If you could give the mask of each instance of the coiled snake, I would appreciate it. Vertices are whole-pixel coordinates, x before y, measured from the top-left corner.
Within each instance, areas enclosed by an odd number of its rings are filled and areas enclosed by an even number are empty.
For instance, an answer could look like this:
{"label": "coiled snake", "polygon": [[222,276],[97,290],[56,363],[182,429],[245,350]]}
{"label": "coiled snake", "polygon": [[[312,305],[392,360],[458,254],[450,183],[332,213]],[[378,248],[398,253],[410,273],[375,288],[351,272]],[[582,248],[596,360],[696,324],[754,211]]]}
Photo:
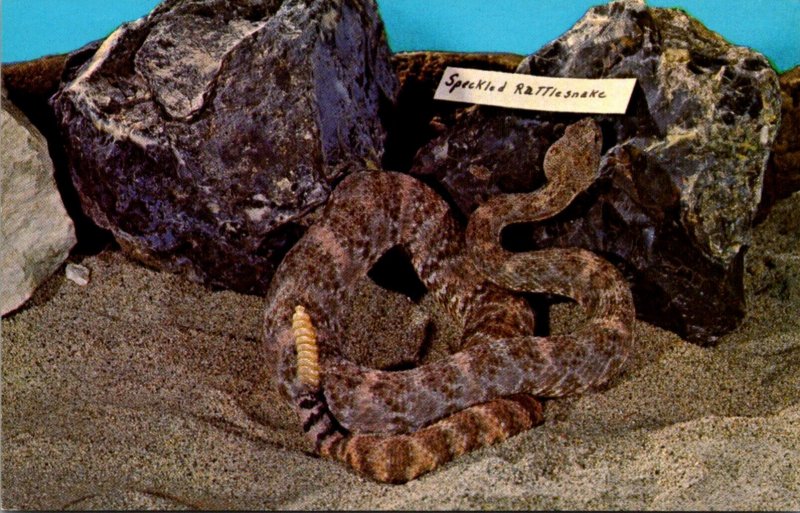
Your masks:
{"label": "coiled snake", "polygon": [[[549,148],[543,163],[547,182],[539,191],[494,196],[472,213],[465,233],[458,225],[444,200],[431,189],[408,175],[390,172],[362,172],[350,174],[334,191],[321,217],[283,259],[268,291],[265,324],[267,356],[280,389],[295,402],[304,428],[319,454],[337,459],[375,480],[402,483],[478,447],[501,441],[542,421],[541,405],[535,398],[579,393],[608,381],[622,369],[632,343],[633,303],[629,287],[617,268],[592,252],[574,248],[555,248],[516,253],[505,250],[500,243],[501,229],[512,223],[533,222],[554,216],[597,179],[602,135],[593,120],[585,119],[567,127],[563,136]],[[391,371],[366,368],[344,358],[337,348],[347,334],[341,319],[347,295],[386,251],[402,246],[423,284],[461,332],[461,348],[448,357],[407,370]],[[547,292],[572,298],[587,311],[587,321],[573,333],[546,337],[533,336],[533,315],[526,301],[514,292]],[[298,378],[297,352],[304,354]],[[297,351],[294,329],[300,337],[303,346]],[[303,305],[293,321],[295,306]]]}

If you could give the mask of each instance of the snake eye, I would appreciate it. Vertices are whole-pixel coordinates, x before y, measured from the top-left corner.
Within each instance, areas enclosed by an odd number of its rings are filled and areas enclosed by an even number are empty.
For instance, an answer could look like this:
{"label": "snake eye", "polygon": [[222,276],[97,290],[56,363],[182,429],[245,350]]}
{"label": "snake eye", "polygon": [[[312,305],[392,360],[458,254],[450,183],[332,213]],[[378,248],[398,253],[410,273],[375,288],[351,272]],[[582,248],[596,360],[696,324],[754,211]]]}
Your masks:
{"label": "snake eye", "polygon": [[312,323],[309,315],[303,306],[297,305],[292,318],[292,330],[295,341],[297,356],[297,377],[302,384],[315,388],[319,387],[320,381],[320,372],[316,331]]}

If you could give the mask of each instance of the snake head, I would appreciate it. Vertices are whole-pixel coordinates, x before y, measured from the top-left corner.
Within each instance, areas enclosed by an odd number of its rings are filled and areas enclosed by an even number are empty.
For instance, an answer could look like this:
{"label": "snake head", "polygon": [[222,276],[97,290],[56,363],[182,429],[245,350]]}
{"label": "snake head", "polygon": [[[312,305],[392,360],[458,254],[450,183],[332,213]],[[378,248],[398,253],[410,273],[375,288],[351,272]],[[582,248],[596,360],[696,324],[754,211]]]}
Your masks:
{"label": "snake head", "polygon": [[579,121],[568,126],[565,130],[563,136],[550,146],[545,155],[543,166],[547,181],[559,183],[567,181],[577,185],[577,190],[584,190],[595,181],[599,173],[602,144],[602,132],[598,124],[591,118],[584,118]]}

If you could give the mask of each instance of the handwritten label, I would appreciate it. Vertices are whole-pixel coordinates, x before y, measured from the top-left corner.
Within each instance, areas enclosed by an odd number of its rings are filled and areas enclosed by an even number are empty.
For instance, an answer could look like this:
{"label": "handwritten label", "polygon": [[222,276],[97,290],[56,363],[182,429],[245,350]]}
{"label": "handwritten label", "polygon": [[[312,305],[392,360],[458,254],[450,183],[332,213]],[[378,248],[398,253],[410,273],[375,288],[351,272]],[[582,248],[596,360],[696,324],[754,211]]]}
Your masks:
{"label": "handwritten label", "polygon": [[440,100],[481,104],[503,107],[545,111],[602,114],[622,114],[626,111],[636,80],[631,78],[589,79],[545,77],[454,67],[447,67],[433,98]]}

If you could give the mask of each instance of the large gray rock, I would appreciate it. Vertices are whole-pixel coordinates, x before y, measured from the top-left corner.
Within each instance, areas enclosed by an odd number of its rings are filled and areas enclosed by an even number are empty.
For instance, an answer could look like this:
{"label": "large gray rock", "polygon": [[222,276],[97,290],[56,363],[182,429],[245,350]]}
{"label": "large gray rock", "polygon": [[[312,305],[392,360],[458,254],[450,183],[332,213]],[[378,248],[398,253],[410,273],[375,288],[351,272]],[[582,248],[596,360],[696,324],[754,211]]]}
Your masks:
{"label": "large gray rock", "polygon": [[70,170],[84,210],[99,226],[111,230],[126,253],[157,268],[184,272],[201,282],[246,292],[263,292],[284,252],[295,242],[353,162],[380,162],[385,135],[381,115],[394,101],[396,85],[381,21],[373,0],[173,0],[162,3],[149,16],[123,26],[113,33],[81,68],[65,71],[71,78],[51,100],[64,135]]}
{"label": "large gray rock", "polygon": [[782,116],[780,129],[773,145],[773,153],[765,177],[764,190],[757,221],[763,221],[776,202],[789,196],[800,189],[800,65],[780,75],[779,79],[781,87],[782,99]]}
{"label": "large gray rock", "polygon": [[73,224],[66,212],[53,175],[53,167],[48,151],[47,143],[41,134],[14,105],[9,102],[3,90],[0,118],[0,159],[2,166],[0,185],[0,207],[2,211],[0,223],[0,282],[2,289],[0,296],[0,314],[4,315],[22,306],[36,288],[61,265],[76,242]]}
{"label": "large gray rock", "polygon": [[[518,248],[575,245],[597,251],[616,263],[632,282],[639,316],[700,343],[712,343],[722,334],[734,328],[743,315],[742,263],[762,191],[765,168],[780,119],[780,91],[776,74],[763,56],[747,48],[734,46],[680,10],[648,8],[643,1],[626,0],[592,8],[572,29],[521,62],[516,72],[537,75],[592,78],[609,77],[637,77],[637,85],[626,115],[594,116],[602,126],[605,141],[602,178],[566,212],[546,224],[508,229],[507,243]],[[534,189],[543,181],[541,165],[545,150],[577,116],[477,108],[464,112],[450,129],[421,149],[410,172],[438,181],[465,217],[489,195]]]}

